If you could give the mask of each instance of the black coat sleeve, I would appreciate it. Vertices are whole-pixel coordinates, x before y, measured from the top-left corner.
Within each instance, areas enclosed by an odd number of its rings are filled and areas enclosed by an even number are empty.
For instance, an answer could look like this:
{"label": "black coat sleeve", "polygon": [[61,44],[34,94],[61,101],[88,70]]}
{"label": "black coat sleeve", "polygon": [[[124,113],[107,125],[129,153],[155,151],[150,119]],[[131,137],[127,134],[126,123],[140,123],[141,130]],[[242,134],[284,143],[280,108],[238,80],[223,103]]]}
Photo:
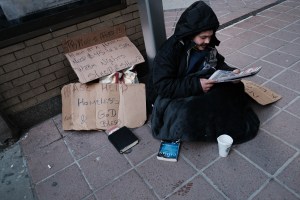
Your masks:
{"label": "black coat sleeve", "polygon": [[157,55],[154,60],[153,73],[153,84],[157,94],[163,97],[172,98],[180,98],[198,95],[203,93],[201,86],[199,77],[195,76],[186,76],[182,74],[184,70],[182,69],[187,62],[181,59],[186,59],[186,56],[184,56],[177,50],[171,49],[163,51],[163,50],[159,51]]}

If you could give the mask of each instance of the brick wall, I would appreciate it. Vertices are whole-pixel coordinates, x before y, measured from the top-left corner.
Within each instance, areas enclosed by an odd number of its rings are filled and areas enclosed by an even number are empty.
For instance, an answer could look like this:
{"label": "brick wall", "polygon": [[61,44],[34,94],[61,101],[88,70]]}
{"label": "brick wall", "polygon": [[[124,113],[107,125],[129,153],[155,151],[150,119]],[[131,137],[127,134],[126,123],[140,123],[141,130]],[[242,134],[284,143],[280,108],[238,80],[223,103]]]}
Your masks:
{"label": "brick wall", "polygon": [[65,37],[70,36],[77,35],[95,30],[120,24],[125,24],[127,34],[130,39],[145,56],[145,50],[137,3],[137,0],[127,0],[127,8],[107,15],[103,16],[78,24],[50,33],[10,46],[0,49],[0,110],[10,117],[18,126],[26,128],[61,111],[60,92],[62,86],[71,82],[78,82],[77,77],[70,66],[63,53],[61,42]]}

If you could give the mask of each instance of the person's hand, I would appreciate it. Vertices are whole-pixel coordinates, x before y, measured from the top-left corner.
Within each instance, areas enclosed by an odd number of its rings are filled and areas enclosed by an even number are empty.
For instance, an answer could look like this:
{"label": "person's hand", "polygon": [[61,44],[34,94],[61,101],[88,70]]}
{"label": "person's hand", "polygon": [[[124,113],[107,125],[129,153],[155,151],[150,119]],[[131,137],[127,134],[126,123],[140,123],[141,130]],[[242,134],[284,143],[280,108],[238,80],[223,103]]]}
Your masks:
{"label": "person's hand", "polygon": [[[240,69],[236,69],[232,71],[235,73],[236,74],[240,73]],[[237,81],[233,81],[233,83],[239,83],[241,81],[239,80],[235,80]]]}
{"label": "person's hand", "polygon": [[235,73],[236,74],[240,73],[240,69],[236,69],[232,71]]}
{"label": "person's hand", "polygon": [[209,91],[214,84],[215,82],[214,80],[204,79],[205,78],[200,78],[200,80],[201,86],[203,90],[205,93]]}

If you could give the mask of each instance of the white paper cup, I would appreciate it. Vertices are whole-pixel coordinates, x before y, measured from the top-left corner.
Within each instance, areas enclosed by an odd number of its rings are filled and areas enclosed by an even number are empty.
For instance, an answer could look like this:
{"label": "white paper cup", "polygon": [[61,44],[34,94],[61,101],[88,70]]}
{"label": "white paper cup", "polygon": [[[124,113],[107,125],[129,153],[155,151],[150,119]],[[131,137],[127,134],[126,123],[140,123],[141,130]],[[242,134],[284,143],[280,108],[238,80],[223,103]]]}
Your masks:
{"label": "white paper cup", "polygon": [[230,150],[231,146],[233,142],[233,140],[229,135],[223,134],[224,135],[220,135],[217,139],[218,143],[219,155],[222,157],[227,157],[228,154]]}

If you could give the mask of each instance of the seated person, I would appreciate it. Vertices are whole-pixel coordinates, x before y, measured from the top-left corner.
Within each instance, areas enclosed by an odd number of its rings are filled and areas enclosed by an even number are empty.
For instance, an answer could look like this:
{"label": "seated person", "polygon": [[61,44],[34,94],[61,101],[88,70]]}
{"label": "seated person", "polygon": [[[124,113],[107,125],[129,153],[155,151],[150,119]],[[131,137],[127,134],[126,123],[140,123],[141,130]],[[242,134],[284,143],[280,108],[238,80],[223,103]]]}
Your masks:
{"label": "seated person", "polygon": [[215,33],[219,26],[219,22],[216,15],[210,7],[201,1],[197,1],[185,10],[181,16],[176,26],[174,34],[164,43],[156,55],[150,77],[150,86],[153,90],[148,91],[150,96],[154,97],[152,101],[153,107],[151,118],[151,127],[154,138],[165,140],[199,141],[215,141],[218,136],[222,134],[227,134],[231,136],[235,143],[241,143],[249,140],[255,137],[258,131],[260,122],[257,116],[248,104],[248,98],[244,90],[244,86],[242,82],[215,83],[214,81],[207,79],[218,69],[227,70],[239,72],[239,70],[228,66],[224,61],[224,57],[218,53],[215,47],[220,43],[216,37]]}

